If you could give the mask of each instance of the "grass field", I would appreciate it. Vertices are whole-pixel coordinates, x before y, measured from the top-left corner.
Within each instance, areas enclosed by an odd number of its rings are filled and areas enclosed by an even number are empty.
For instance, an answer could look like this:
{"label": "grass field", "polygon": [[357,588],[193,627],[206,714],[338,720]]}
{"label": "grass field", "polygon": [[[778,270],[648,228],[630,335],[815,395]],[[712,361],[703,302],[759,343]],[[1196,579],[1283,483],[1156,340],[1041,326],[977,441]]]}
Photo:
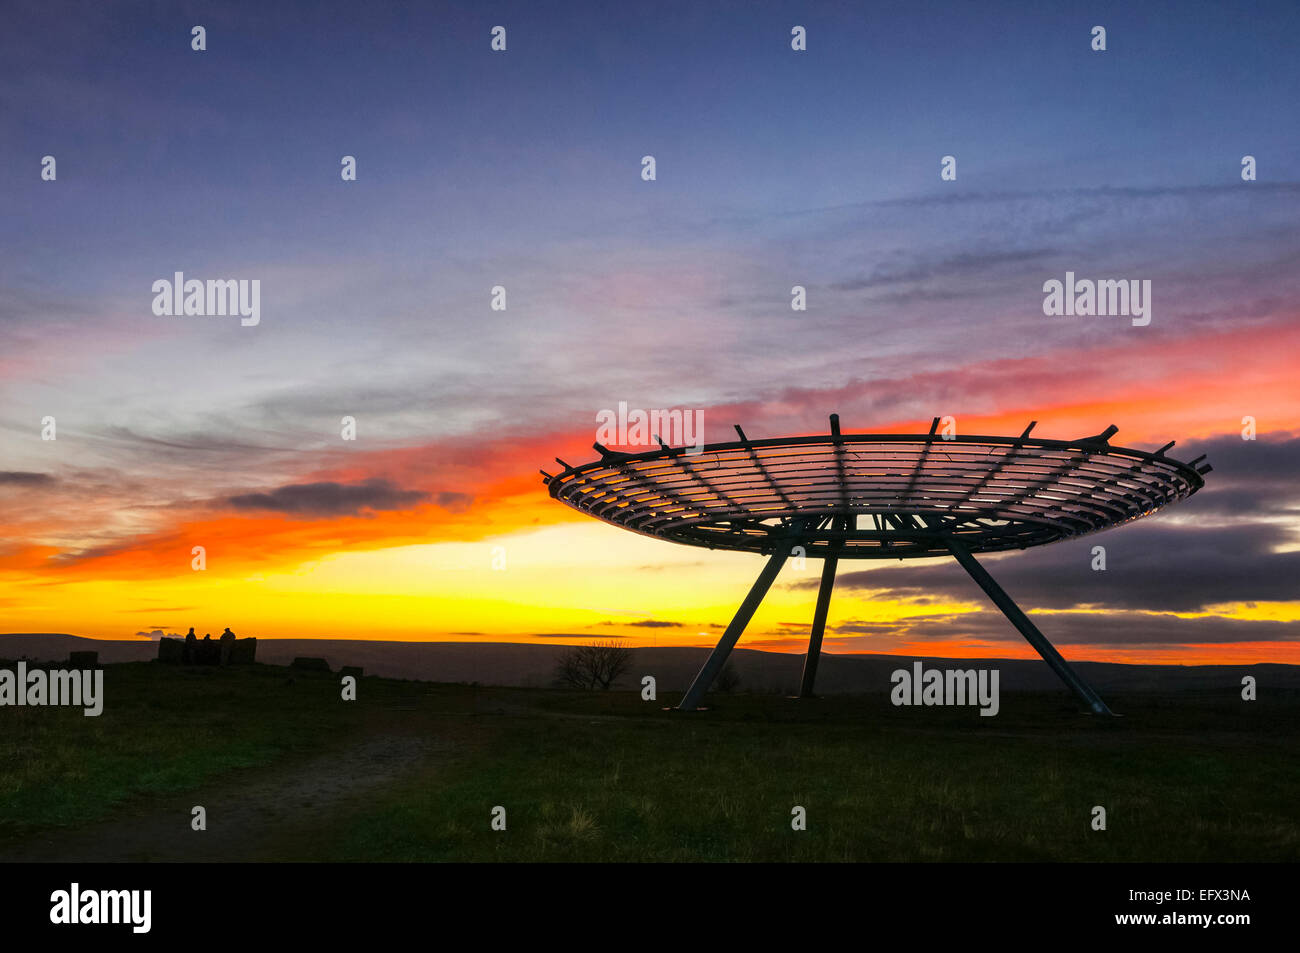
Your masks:
{"label": "grass field", "polygon": [[[1245,704],[1235,693],[1109,696],[1118,720],[1082,715],[1065,695],[1003,693],[1000,715],[983,719],[974,709],[893,708],[884,694],[795,701],[779,696],[721,696],[707,713],[666,712],[675,695],[648,702],[633,692],[581,693],[362,679],[357,702],[340,701],[338,676],[293,674],[277,666],[203,670],[134,663],[106,667],[106,707],[99,719],[60,709],[0,709],[0,856],[49,859],[186,859],[220,831],[226,859],[364,861],[1292,861],[1300,858],[1300,771],[1296,762],[1300,699],[1294,693]],[[195,834],[187,826],[189,803],[206,805],[211,829]],[[1091,830],[1092,809],[1106,807],[1107,831]],[[791,830],[792,808],[806,809],[807,830]],[[491,811],[506,808],[506,831],[491,830]],[[223,815],[238,801],[240,820],[221,829]]]}
{"label": "grass field", "polygon": [[150,663],[105,667],[106,706],[100,717],[85,717],[79,708],[2,708],[0,712],[0,840],[37,825],[75,825],[107,816],[119,805],[140,796],[187,791],[234,768],[264,765],[322,744],[322,736],[347,724],[349,713],[328,702],[338,695],[325,682],[305,682],[293,692],[284,690],[288,671],[259,665],[240,672],[213,668],[164,668]]}

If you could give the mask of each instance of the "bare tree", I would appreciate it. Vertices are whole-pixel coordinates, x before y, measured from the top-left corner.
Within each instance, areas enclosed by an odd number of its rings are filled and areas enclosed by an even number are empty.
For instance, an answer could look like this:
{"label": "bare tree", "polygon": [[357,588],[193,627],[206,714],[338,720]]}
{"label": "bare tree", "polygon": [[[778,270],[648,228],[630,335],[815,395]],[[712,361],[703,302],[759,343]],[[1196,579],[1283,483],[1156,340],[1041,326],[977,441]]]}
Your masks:
{"label": "bare tree", "polygon": [[579,651],[579,647],[572,647],[559,656],[556,666],[555,677],[556,684],[561,687],[587,690],[592,687],[590,683],[590,678],[584,667]]}
{"label": "bare tree", "polygon": [[625,673],[630,664],[632,652],[618,640],[609,639],[572,647],[561,655],[557,662],[555,677],[560,686],[582,690],[594,690],[598,687],[607,691]]}

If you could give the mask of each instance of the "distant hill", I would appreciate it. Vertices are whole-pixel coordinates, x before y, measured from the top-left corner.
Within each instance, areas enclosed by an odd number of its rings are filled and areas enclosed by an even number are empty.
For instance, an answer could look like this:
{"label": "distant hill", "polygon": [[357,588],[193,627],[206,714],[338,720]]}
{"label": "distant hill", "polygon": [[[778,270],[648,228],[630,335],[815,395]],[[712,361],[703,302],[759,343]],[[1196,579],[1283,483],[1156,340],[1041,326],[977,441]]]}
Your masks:
{"label": "distant hill", "polygon": [[[361,665],[367,674],[439,682],[477,682],[487,685],[536,687],[549,686],[557,658],[568,646],[497,643],[400,642],[357,640],[259,639],[257,661],[272,664],[288,664],[296,656],[323,656],[335,670],[344,665]],[[1300,689],[1300,666],[1276,664],[1179,666],[1079,662],[1076,670],[1100,691],[1213,691],[1240,685],[1242,674],[1255,674],[1265,691],[1269,686]],[[0,659],[66,660],[70,651],[97,651],[101,662],[110,663],[155,659],[159,643],[142,639],[127,641],[96,640],[55,633],[0,634]],[[915,656],[824,654],[818,669],[817,690],[826,694],[888,691],[891,671],[910,665]],[[646,647],[633,649],[633,666],[624,680],[629,688],[638,684],[642,675],[653,674],[661,691],[684,691],[710,652],[708,648]],[[744,691],[794,693],[799,683],[804,656],[739,648],[731,654]],[[1061,690],[1061,684],[1045,663],[1038,660],[924,658],[927,667],[999,669],[1001,690]]]}

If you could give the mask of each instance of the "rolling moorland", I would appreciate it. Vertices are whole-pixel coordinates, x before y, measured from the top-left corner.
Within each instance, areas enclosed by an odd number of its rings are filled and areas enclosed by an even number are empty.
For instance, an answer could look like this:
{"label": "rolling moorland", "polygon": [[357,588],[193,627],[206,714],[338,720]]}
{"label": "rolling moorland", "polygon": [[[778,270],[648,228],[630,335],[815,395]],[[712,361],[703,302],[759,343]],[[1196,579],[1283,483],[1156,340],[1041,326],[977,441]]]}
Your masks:
{"label": "rolling moorland", "polygon": [[[999,716],[983,719],[974,708],[893,707],[888,698],[888,671],[911,663],[908,657],[825,657],[824,698],[796,701],[782,695],[797,679],[801,658],[738,650],[739,693],[711,696],[707,713],[666,712],[704,655],[699,649],[637,649],[625,690],[587,693],[541,687],[560,647],[406,644],[382,663],[383,643],[265,642],[257,665],[221,669],[113,659],[119,649],[153,654],[157,644],[0,636],[0,658],[65,658],[70,647],[98,649],[105,664],[105,709],[97,719],[67,708],[0,708],[0,860],[626,861],[1293,861],[1300,858],[1297,751],[1300,676],[1289,666],[1080,666],[1122,718],[1089,717],[1035,662],[966,660],[961,667],[998,667],[1003,673]],[[288,669],[280,652],[366,666],[356,701],[342,702],[338,675]],[[647,702],[635,688],[643,671],[659,677],[659,698]],[[1240,699],[1240,674],[1256,675],[1259,701]],[[370,674],[376,667],[405,664],[407,679]],[[190,829],[195,805],[207,811],[207,831]],[[1090,827],[1096,805],[1107,808],[1106,831]],[[806,809],[807,830],[791,830],[793,808]],[[505,807],[506,830],[492,829],[492,811]],[[513,667],[491,668],[490,659],[513,655]]]}

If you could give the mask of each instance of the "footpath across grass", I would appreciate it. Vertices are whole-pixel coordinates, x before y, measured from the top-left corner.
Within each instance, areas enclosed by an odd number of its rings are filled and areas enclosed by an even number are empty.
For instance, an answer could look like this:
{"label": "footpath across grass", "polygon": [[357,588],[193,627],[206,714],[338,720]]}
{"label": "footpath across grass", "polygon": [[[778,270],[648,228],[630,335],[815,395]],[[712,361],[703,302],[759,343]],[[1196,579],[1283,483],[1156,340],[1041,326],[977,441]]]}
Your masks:
{"label": "footpath across grass", "polygon": [[[998,717],[982,718],[974,708],[893,708],[883,694],[798,701],[776,696],[721,696],[706,713],[669,712],[673,694],[649,703],[632,691],[581,693],[533,689],[496,689],[364,677],[357,702],[342,702],[338,674],[300,674],[272,665],[210,670],[133,663],[105,667],[105,712],[89,719],[78,709],[0,709],[0,843],[49,827],[89,825],[154,797],[243,782],[265,770],[289,775],[332,760],[312,757],[400,734],[428,740],[391,781],[326,817],[307,812],[281,832],[295,859],[354,861],[1288,861],[1300,860],[1300,696],[1279,691],[1258,702],[1242,703],[1235,692],[1108,696],[1121,719],[1083,715],[1064,694],[1004,693]],[[1106,811],[1106,831],[1092,829],[1097,807]],[[806,816],[806,831],[791,828],[798,807]],[[497,807],[504,808],[505,830],[492,829]]]}
{"label": "footpath across grass", "polygon": [[332,701],[339,696],[336,681],[292,675],[286,668],[259,665],[235,668],[163,666],[153,662],[104,666],[105,702],[101,715],[87,718],[80,707],[6,707],[0,710],[0,840],[40,827],[82,825],[109,815],[121,805],[144,796],[177,793],[235,769],[272,764],[292,754],[320,749],[357,720],[352,712]]}

